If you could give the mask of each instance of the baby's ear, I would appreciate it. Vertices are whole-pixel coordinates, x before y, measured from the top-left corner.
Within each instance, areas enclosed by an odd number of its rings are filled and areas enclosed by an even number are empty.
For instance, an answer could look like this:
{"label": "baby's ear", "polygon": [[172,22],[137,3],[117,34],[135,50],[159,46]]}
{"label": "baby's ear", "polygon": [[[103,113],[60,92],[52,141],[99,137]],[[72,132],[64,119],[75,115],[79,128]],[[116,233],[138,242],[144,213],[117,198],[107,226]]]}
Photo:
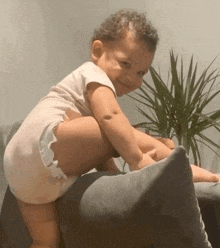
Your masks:
{"label": "baby's ear", "polygon": [[93,41],[91,49],[91,53],[92,59],[93,61],[97,61],[102,55],[104,46],[103,47],[103,42],[99,40],[94,40],[96,41]]}

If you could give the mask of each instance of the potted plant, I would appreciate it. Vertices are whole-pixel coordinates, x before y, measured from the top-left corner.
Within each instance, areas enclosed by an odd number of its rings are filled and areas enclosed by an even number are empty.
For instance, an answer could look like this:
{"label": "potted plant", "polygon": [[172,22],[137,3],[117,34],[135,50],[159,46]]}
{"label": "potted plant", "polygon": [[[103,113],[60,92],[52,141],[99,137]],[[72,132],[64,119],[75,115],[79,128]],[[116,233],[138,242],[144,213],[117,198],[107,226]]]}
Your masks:
{"label": "potted plant", "polygon": [[140,91],[133,93],[137,95],[128,95],[141,104],[137,107],[139,112],[146,118],[146,121],[136,124],[136,126],[144,128],[146,132],[155,135],[172,139],[175,136],[179,145],[183,145],[188,153],[191,151],[196,165],[201,165],[201,158],[199,148],[199,143],[202,143],[215,152],[213,148],[220,148],[220,146],[213,141],[202,132],[212,127],[220,131],[220,110],[218,109],[207,113],[207,106],[219,95],[220,91],[217,87],[217,80],[220,76],[217,70],[209,71],[213,61],[199,76],[197,70],[197,62],[194,66],[193,55],[191,58],[190,64],[185,77],[183,67],[184,69],[183,59],[181,59],[180,68],[178,66],[178,56],[175,56],[173,50],[170,53],[170,66],[168,81],[165,83],[160,74],[152,66],[150,70],[152,81],[152,83],[143,80],[143,85],[138,89]]}

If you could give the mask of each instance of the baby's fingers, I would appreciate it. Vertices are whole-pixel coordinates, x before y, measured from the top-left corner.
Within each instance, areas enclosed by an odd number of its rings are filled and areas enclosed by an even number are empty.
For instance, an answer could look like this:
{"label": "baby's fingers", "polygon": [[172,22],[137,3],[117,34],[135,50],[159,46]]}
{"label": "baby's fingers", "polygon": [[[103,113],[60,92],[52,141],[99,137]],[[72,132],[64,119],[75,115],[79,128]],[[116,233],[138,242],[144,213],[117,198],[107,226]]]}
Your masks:
{"label": "baby's fingers", "polygon": [[154,149],[146,153],[147,155],[153,159],[156,157],[156,149]]}

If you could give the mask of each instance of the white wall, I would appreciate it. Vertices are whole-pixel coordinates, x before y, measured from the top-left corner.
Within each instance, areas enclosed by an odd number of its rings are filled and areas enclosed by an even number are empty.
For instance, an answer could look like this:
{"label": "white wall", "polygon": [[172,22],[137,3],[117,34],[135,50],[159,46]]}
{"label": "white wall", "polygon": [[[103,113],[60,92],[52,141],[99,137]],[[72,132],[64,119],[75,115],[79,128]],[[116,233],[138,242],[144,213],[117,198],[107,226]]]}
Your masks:
{"label": "white wall", "polygon": [[[212,0],[208,1],[204,0],[169,1],[162,0],[147,0],[147,7],[150,19],[153,21],[158,28],[160,34],[161,40],[157,53],[156,62],[163,65],[168,56],[168,52],[171,47],[175,49],[176,52],[188,59],[193,53],[201,66],[206,66],[220,53],[220,26],[218,25],[220,22],[220,14],[219,16],[220,2],[217,0]],[[220,66],[220,58],[216,61],[215,66]]]}

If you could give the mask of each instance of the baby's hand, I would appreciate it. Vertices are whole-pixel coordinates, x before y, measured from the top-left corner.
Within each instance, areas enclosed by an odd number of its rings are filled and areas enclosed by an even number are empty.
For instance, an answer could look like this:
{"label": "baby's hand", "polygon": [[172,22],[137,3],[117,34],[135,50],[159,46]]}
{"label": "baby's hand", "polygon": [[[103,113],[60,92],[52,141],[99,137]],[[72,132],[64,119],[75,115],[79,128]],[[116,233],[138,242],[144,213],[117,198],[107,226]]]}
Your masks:
{"label": "baby's hand", "polygon": [[165,145],[172,150],[175,149],[175,145],[173,141],[172,140],[168,138],[156,137],[156,139]]}
{"label": "baby's hand", "polygon": [[204,169],[194,165],[192,165],[191,168],[192,168],[193,176],[193,181],[196,182],[218,182],[220,179],[220,174],[214,174]]}
{"label": "baby's hand", "polygon": [[138,170],[148,165],[155,163],[155,160],[153,158],[155,157],[156,153],[156,149],[154,149],[146,153],[143,153],[143,157],[141,161],[133,168],[132,169],[130,168],[132,170]]}
{"label": "baby's hand", "polygon": [[152,158],[153,159],[157,158],[156,157],[156,149],[152,149],[154,150],[151,150],[143,155],[145,156],[149,157],[148,156]]}

